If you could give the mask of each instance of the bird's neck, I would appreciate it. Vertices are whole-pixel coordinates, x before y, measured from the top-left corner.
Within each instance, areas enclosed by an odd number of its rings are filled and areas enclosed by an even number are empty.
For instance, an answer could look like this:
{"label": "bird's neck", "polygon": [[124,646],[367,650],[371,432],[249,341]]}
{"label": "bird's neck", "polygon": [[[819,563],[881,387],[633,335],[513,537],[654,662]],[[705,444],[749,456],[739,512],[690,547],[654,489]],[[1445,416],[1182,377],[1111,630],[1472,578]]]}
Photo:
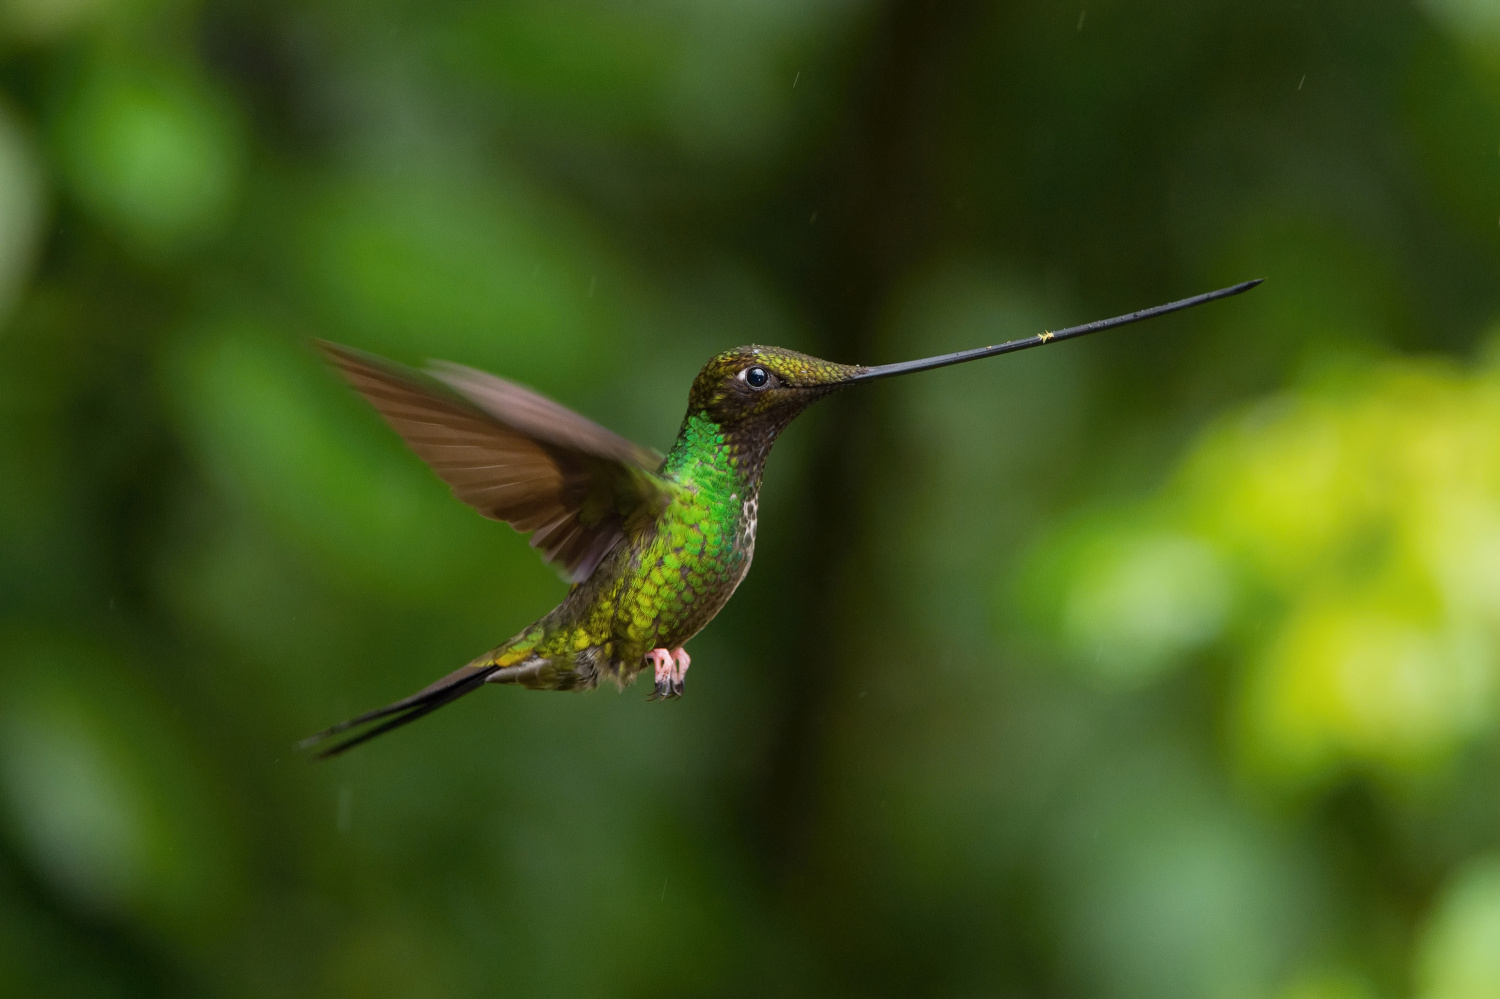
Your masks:
{"label": "bird's neck", "polygon": [[749,433],[727,429],[703,413],[690,412],[685,419],[674,444],[666,456],[661,472],[670,478],[703,489],[719,489],[736,492],[740,497],[753,497],[758,490],[762,472],[775,434]]}

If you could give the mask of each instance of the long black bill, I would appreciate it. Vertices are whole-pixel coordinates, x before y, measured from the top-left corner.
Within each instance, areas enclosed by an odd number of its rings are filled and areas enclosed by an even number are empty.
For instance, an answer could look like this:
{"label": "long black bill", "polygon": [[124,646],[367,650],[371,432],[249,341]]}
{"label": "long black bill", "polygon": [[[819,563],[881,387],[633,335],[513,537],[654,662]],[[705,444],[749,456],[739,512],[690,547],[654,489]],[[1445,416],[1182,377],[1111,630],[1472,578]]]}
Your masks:
{"label": "long black bill", "polygon": [[977,348],[916,360],[865,368],[844,380],[844,383],[872,380],[942,367],[996,355],[1019,351],[1142,321],[1243,293],[1261,284],[1264,279],[1255,279],[1229,287],[1128,314],[1056,331],[1046,331],[1040,334],[991,346]]}

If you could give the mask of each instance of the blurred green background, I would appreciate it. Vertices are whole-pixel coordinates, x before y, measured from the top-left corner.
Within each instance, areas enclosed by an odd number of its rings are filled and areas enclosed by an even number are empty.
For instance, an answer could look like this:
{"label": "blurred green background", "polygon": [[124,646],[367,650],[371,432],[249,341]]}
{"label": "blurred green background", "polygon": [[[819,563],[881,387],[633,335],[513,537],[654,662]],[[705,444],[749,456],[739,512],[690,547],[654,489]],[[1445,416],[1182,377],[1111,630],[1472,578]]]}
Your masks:
{"label": "blurred green background", "polygon": [[[33,996],[983,996],[1112,999],[1482,999],[1500,996],[1500,4],[1492,0],[1018,0],[1004,3],[847,0],[2,0],[0,41],[0,993]],[[565,590],[518,537],[466,509],[308,349],[318,335],[404,359],[449,358],[522,380],[639,441],[665,449],[701,362],[744,341],[870,364],[969,347],[1127,311],[1252,277],[1268,278],[1253,295],[1096,339],[870,387],[823,404],[788,431],[767,472],[757,566],[725,613],[692,644],[694,685],[681,703],[646,704],[644,687],[579,696],[491,689],[331,764],[310,765],[291,748],[300,735],[408,693],[517,631]]]}

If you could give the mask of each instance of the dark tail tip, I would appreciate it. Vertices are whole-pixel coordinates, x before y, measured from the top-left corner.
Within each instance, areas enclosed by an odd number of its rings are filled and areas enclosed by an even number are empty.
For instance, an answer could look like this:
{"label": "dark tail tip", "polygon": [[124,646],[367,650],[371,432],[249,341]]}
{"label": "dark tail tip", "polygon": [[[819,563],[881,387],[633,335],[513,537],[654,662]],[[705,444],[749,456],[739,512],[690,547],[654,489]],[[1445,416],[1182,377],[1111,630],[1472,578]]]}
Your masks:
{"label": "dark tail tip", "polygon": [[298,742],[298,749],[304,751],[313,750],[329,740],[362,726],[370,727],[313,754],[315,759],[327,759],[341,754],[375,737],[406,725],[431,712],[479,688],[499,667],[492,664],[466,666],[411,696],[340,723]]}

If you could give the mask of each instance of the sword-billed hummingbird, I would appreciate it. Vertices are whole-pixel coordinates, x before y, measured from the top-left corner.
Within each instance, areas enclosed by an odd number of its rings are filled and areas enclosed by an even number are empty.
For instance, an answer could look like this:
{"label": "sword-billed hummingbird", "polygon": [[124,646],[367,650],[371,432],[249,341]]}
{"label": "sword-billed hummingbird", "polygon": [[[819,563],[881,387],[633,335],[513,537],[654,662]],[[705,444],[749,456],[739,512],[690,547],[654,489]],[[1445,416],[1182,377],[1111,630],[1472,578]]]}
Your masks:
{"label": "sword-billed hummingbird", "polygon": [[573,583],[562,603],[511,639],[415,694],[327,729],[303,742],[304,748],[363,725],[370,727],[320,753],[331,756],[435,710],[487,683],[512,683],[535,689],[586,690],[608,677],[623,688],[649,665],[655,674],[654,699],[681,697],[690,660],[683,646],[715,617],[746,574],[754,551],[760,481],[765,462],[777,435],[812,402],[853,384],[956,364],[1094,333],[1239,294],[1261,283],[1256,280],[1103,321],[960,352],[874,367],[838,364],[777,347],[751,345],[710,358],[693,382],[678,438],[664,458],[523,387],[461,365],[439,363],[424,374],[346,347],[322,342],[324,353],[458,497],[485,515],[532,535],[531,543]]}

